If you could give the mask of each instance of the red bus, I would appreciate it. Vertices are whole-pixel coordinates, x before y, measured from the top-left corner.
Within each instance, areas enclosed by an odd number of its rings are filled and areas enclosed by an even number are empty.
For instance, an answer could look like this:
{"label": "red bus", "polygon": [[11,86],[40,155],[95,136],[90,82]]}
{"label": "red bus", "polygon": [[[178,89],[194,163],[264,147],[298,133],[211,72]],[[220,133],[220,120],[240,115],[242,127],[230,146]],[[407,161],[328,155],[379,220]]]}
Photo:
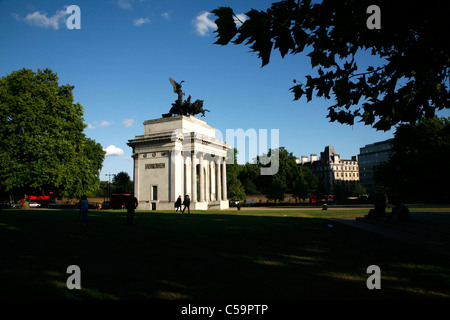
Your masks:
{"label": "red bus", "polygon": [[130,194],[111,194],[110,208],[113,209],[120,209],[125,208],[125,205],[128,200],[132,195]]}
{"label": "red bus", "polygon": [[53,192],[50,192],[49,195],[43,195],[37,196],[39,195],[31,194],[28,198],[29,202],[34,202],[38,203],[42,205],[48,205],[48,203],[54,203],[56,198]]}
{"label": "red bus", "polygon": [[333,204],[335,199],[335,196],[333,195],[323,195],[319,196],[313,195],[310,198],[310,203],[314,204],[315,203],[324,203]]}

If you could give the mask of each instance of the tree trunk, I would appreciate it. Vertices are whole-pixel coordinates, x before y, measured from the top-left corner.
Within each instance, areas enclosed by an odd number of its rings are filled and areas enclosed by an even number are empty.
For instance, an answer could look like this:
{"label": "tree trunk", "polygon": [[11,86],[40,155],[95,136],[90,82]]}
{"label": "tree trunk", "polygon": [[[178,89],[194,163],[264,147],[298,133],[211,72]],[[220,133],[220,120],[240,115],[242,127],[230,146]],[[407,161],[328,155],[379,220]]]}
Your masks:
{"label": "tree trunk", "polygon": [[22,205],[22,209],[30,209],[29,205],[28,196],[25,194],[23,197]]}

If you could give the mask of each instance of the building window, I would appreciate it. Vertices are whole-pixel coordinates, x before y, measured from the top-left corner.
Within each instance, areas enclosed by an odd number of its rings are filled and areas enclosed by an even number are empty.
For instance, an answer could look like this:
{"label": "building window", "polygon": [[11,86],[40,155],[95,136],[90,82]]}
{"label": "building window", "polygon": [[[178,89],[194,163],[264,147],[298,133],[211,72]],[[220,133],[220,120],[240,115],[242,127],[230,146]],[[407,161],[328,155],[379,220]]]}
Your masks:
{"label": "building window", "polygon": [[157,186],[152,186],[152,190],[151,199],[154,200],[158,200],[158,194],[157,190],[158,190]]}

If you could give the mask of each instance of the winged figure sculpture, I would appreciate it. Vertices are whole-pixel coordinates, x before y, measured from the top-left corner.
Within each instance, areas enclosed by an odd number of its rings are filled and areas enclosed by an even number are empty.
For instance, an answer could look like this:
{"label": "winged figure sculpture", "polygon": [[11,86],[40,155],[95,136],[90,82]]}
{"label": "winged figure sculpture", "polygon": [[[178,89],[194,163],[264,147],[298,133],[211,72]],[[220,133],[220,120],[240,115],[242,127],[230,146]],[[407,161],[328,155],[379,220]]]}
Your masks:
{"label": "winged figure sculpture", "polygon": [[197,100],[193,103],[191,103],[191,96],[189,96],[187,100],[183,101],[183,97],[184,93],[183,93],[181,84],[185,81],[178,83],[173,79],[169,76],[169,80],[172,84],[174,93],[176,93],[178,97],[174,104],[173,102],[169,113],[161,115],[165,118],[170,117],[177,115],[191,115],[195,116],[195,115],[200,113],[205,117],[205,112],[209,112],[209,110],[203,108],[203,100]]}

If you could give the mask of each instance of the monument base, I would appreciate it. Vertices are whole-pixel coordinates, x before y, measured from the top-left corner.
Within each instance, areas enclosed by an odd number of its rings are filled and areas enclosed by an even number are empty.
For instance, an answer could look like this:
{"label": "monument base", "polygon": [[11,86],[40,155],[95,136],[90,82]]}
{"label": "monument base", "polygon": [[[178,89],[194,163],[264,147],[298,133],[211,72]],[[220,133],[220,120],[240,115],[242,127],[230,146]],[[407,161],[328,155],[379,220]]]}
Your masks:
{"label": "monument base", "polygon": [[207,201],[203,202],[197,202],[191,203],[191,208],[195,208],[192,210],[219,210],[228,209],[229,207],[229,201]]}
{"label": "monument base", "polygon": [[[169,211],[167,210],[173,211],[175,210],[174,203],[165,201],[141,201],[139,204],[138,210],[161,211]],[[203,202],[191,202],[190,209],[193,210],[223,210],[229,208],[229,201],[205,201]],[[181,207],[184,208],[184,206]]]}

